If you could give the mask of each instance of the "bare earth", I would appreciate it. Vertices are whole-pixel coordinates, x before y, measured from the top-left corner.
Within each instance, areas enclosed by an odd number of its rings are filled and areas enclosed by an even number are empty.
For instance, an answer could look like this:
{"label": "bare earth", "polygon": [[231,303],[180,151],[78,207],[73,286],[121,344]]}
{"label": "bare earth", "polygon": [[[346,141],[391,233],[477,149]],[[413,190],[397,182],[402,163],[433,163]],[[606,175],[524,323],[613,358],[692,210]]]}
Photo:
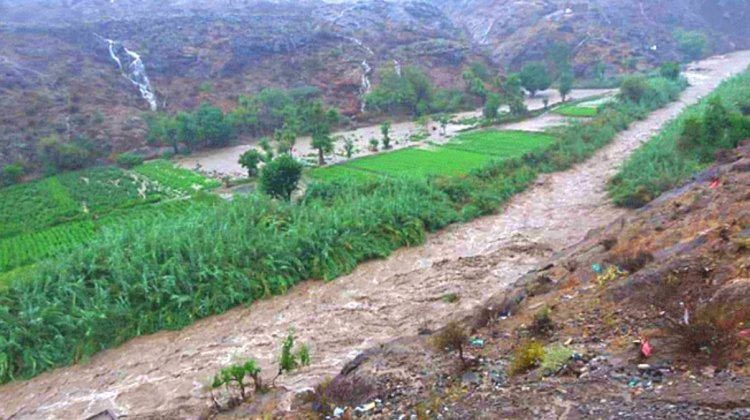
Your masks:
{"label": "bare earth", "polygon": [[[614,142],[583,165],[541,178],[536,186],[514,198],[503,213],[458,225],[431,236],[425,246],[400,250],[387,260],[365,263],[353,273],[330,283],[307,282],[286,295],[208,319],[178,332],[165,332],[135,339],[118,348],[98,354],[87,364],[60,369],[28,381],[0,387],[0,419],[84,418],[106,409],[131,418],[156,417],[175,418],[194,417],[209,404],[200,386],[221,367],[237,357],[255,357],[261,364],[266,377],[272,377],[281,341],[289,328],[294,326],[301,341],[310,344],[314,365],[278,382],[296,392],[338,372],[345,363],[361,351],[400,336],[415,334],[420,327],[435,327],[482,302],[540,263],[545,257],[583,239],[588,230],[606,225],[626,212],[610,205],[605,192],[605,183],[624,159],[685,107],[713,90],[722,79],[745,69],[750,62],[750,51],[708,59],[693,66],[688,74],[693,85],[684,94],[681,101],[655,113],[619,135]],[[458,304],[444,304],[440,298],[447,293],[457,293],[461,298]]]}
{"label": "bare earth", "polygon": [[[431,142],[442,143],[453,137],[463,130],[473,127],[459,122],[464,119],[482,117],[482,109],[454,114],[453,123],[447,125],[444,132],[435,121],[423,126],[413,121],[393,123],[391,130],[391,136],[394,142],[393,150]],[[240,177],[245,175],[245,171],[238,163],[239,158],[245,151],[258,147],[257,142],[225,148],[200,151],[179,160],[178,165],[188,169],[197,169],[209,175],[219,178],[226,176]],[[354,158],[361,157],[373,154],[369,149],[369,140],[382,138],[380,124],[352,130],[333,133],[333,137],[344,137],[352,140],[355,145]],[[526,98],[526,105],[530,111],[544,109],[544,98],[548,98],[549,104],[561,103],[561,98],[557,91],[550,90],[541,92],[534,98]],[[313,161],[317,161],[317,151],[312,148],[310,136],[298,138],[295,144],[294,157],[313,156]],[[609,89],[581,89],[571,92],[570,99],[580,99],[610,94],[615,91]],[[339,163],[346,160],[342,149],[344,144],[338,144],[334,154],[326,157],[327,163]],[[541,131],[551,123],[546,119],[531,127],[528,131]],[[411,142],[409,137],[420,133],[428,134],[426,138],[418,143]],[[547,118],[554,118],[552,125],[558,125],[566,119],[549,113]],[[523,124],[519,124],[517,130],[525,130]]]}

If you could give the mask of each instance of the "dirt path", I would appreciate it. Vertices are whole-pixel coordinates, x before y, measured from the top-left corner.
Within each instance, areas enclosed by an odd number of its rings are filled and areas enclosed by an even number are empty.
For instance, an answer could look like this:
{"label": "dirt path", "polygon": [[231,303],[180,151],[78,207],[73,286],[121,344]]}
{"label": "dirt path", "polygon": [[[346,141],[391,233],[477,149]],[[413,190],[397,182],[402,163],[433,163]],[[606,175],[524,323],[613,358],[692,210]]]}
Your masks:
{"label": "dirt path", "polygon": [[[605,182],[627,156],[685,107],[714,89],[723,78],[743,70],[750,62],[750,51],[707,60],[693,66],[689,75],[693,84],[678,102],[635,124],[587,162],[568,171],[542,177],[536,186],[514,198],[503,213],[455,226],[431,236],[425,246],[400,250],[387,260],[365,263],[353,273],[330,283],[307,282],[286,295],[202,321],[180,332],[165,332],[132,340],[121,347],[98,354],[87,364],[60,369],[25,382],[0,387],[0,419],[83,418],[106,409],[134,418],[150,415],[180,418],[193,416],[208,404],[200,385],[234,357],[254,357],[261,362],[266,377],[272,375],[280,343],[288,328],[294,325],[301,340],[310,344],[314,365],[280,382],[296,391],[334,374],[360,351],[399,336],[414,334],[421,326],[437,327],[456,314],[470,309],[543,261],[549,254],[580,241],[588,230],[603,226],[625,212],[609,205],[605,193]],[[457,304],[442,303],[441,296],[454,292],[462,297]]]}
{"label": "dirt path", "polygon": [[[390,136],[393,140],[393,150],[431,142],[442,143],[453,137],[463,130],[472,128],[472,125],[459,123],[461,120],[482,117],[482,109],[454,114],[453,123],[447,125],[444,134],[438,123],[432,122],[425,126],[412,121],[393,123]],[[216,177],[231,176],[240,177],[245,176],[245,171],[238,163],[239,157],[247,150],[258,147],[256,143],[219,149],[199,151],[177,161],[178,165],[188,169],[196,169]],[[354,157],[361,157],[373,154],[368,148],[370,139],[382,139],[380,125],[374,125],[353,130],[337,132],[332,137],[344,137],[352,140],[355,145]],[[548,98],[549,104],[556,104],[562,101],[557,91],[549,90],[541,92],[535,97],[526,99],[526,105],[530,111],[544,109],[544,98]],[[317,152],[312,148],[310,136],[297,138],[293,154],[298,158],[307,156],[311,162],[317,162]],[[610,89],[580,89],[572,91],[570,99],[580,99],[609,94],[614,91]],[[330,163],[338,163],[346,160],[342,149],[344,144],[338,144],[334,155],[327,156],[326,160]],[[410,140],[415,134],[425,137],[417,143]],[[540,131],[544,125],[538,125],[534,131]],[[565,118],[558,118],[562,123]]]}

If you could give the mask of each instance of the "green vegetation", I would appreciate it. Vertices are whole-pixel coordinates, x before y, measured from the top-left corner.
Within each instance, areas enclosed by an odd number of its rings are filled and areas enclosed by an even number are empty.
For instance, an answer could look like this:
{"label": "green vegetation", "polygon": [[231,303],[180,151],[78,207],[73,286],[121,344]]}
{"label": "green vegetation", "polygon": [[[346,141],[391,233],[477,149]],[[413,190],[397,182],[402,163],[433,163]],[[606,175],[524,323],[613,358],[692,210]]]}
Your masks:
{"label": "green vegetation", "polygon": [[533,62],[525,65],[522,69],[520,74],[522,86],[534,97],[538,91],[541,91],[547,89],[551,86],[552,80],[550,76],[546,64],[539,62]]}
{"label": "green vegetation", "polygon": [[514,352],[514,356],[510,368],[510,373],[513,375],[517,375],[525,373],[539,366],[544,359],[546,353],[543,345],[536,341],[531,340],[520,345]]}
{"label": "green vegetation", "polygon": [[463,109],[467,109],[476,106],[476,101],[471,95],[455,90],[437,90],[425,72],[415,67],[405,67],[400,77],[393,69],[384,69],[381,74],[381,83],[365,98],[367,109],[394,115],[399,114],[407,114],[417,116],[441,112],[453,112]]}
{"label": "green vegetation", "polygon": [[34,270],[23,274],[23,281],[13,281],[0,297],[0,383],[33,376],[52,368],[76,363],[104,349],[115,346],[135,336],[184,327],[200,319],[283,292],[307,279],[331,280],[354,269],[362,261],[385,257],[396,248],[423,243],[427,233],[454,223],[497,211],[500,205],[533,183],[538,173],[564,169],[591,156],[633,120],[660,105],[681,87],[679,83],[654,80],[649,86],[668,91],[646,96],[640,103],[614,102],[590,121],[557,131],[557,143],[515,159],[496,160],[487,155],[443,148],[446,154],[461,153],[487,159],[485,164],[459,176],[413,177],[374,177],[363,180],[339,180],[310,183],[303,197],[295,202],[273,200],[262,194],[252,194],[158,222],[136,221],[126,229],[106,231],[87,246],[36,264]]}
{"label": "green vegetation", "polygon": [[[716,151],[736,145],[736,142],[750,135],[742,126],[748,122],[740,116],[741,111],[750,105],[750,69],[741,74],[723,83],[710,95],[698,104],[688,108],[676,119],[666,125],[664,129],[631,156],[617,175],[611,181],[609,191],[616,204],[629,207],[639,207],[651,201],[663,192],[673,188],[704,168],[712,159]],[[709,121],[719,121],[718,125]]]}
{"label": "green vegetation", "polygon": [[706,35],[702,32],[694,31],[676,30],[673,35],[678,45],[678,48],[683,55],[686,61],[698,60],[708,53],[708,40]]}
{"label": "green vegetation", "polygon": [[239,161],[240,165],[247,171],[249,177],[251,178],[257,175],[258,171],[258,165],[263,161],[264,157],[258,150],[254,149],[250,149],[241,155]]}
{"label": "green vegetation", "polygon": [[116,161],[117,165],[125,169],[130,169],[139,165],[143,164],[144,160],[143,158],[135,154],[131,153],[123,153],[117,156]]}
{"label": "green vegetation", "polygon": [[260,189],[271,197],[290,201],[293,193],[297,188],[302,175],[303,166],[287,154],[283,154],[272,161],[267,163],[261,174],[260,183]]}
{"label": "green vegetation", "polygon": [[189,192],[214,189],[221,185],[220,181],[204,177],[192,171],[177,167],[169,161],[163,160],[154,160],[135,168],[134,172],[143,175],[149,179],[157,182],[165,187],[185,192]]}
{"label": "green vegetation", "polygon": [[[131,219],[155,220],[164,215],[171,216],[183,212],[192,201],[177,199],[200,189],[218,185],[217,181],[210,181],[190,171],[177,168],[165,161],[155,161],[128,171],[113,167],[103,167],[68,173],[6,188],[0,190],[0,273],[30,264],[90,241],[104,230],[128,224]],[[164,200],[168,200],[162,204],[151,205]]]}
{"label": "green vegetation", "polygon": [[458,136],[443,147],[452,149],[485,154],[494,156],[504,159],[520,157],[527,153],[538,151],[554,144],[557,140],[552,136],[547,134],[517,131],[502,131],[491,130],[487,131],[480,131],[465,133]]}
{"label": "green vegetation", "polygon": [[393,152],[376,155],[350,161],[346,165],[350,167],[370,172],[394,176],[405,176],[422,178],[433,175],[460,175],[468,173],[472,169],[477,168],[488,162],[492,158],[481,154],[437,147],[428,150],[416,149],[405,149]]}
{"label": "green vegetation", "polygon": [[554,110],[555,113],[565,116],[572,117],[593,117],[597,115],[598,111],[596,107],[585,106],[575,105],[564,105]]}
{"label": "green vegetation", "polygon": [[19,182],[23,176],[25,171],[23,166],[19,164],[7,164],[2,167],[2,171],[0,173],[0,187],[15,184]]}
{"label": "green vegetation", "polygon": [[541,368],[545,375],[553,375],[560,371],[568,363],[569,363],[574,354],[573,350],[559,344],[557,345],[549,346],[545,348],[544,355],[541,362]]}

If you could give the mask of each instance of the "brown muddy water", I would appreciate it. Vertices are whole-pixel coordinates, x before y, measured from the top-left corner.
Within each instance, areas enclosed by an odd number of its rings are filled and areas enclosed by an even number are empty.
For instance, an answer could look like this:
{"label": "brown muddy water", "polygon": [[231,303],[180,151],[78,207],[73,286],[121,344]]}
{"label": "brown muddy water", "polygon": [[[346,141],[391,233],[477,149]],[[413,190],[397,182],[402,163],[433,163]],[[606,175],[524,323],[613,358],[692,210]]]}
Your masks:
{"label": "brown muddy water", "polygon": [[[475,306],[542,262],[548,255],[581,241],[589,229],[600,228],[626,213],[610,205],[605,192],[606,181],[633,150],[646,141],[679,112],[714,89],[721,80],[746,68],[750,61],[750,51],[708,59],[691,66],[688,75],[692,84],[679,101],[635,124],[588,161],[564,172],[543,176],[530,190],[515,197],[500,214],[457,225],[430,236],[425,246],[399,250],[386,260],[365,263],[351,274],[330,283],[306,282],[285,295],[210,318],[178,332],[164,332],[135,339],[119,347],[100,353],[85,364],[56,370],[28,381],[0,386],[0,419],[79,419],[109,409],[121,416],[179,418],[194,416],[209,404],[200,388],[219,368],[237,358],[257,358],[267,379],[274,374],[281,341],[290,327],[295,327],[300,341],[311,345],[312,365],[277,382],[293,392],[309,387],[327,376],[334,376],[346,362],[363,350],[401,336],[414,334],[422,327],[435,328]],[[457,304],[444,303],[440,298],[449,292],[461,296]]]}

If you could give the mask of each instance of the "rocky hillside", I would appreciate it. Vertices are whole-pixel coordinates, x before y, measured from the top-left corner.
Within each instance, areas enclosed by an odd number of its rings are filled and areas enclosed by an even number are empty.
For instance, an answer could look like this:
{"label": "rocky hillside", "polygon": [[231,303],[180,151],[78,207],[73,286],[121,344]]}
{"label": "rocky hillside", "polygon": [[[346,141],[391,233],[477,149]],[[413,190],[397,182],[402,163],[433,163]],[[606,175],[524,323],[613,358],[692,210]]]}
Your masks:
{"label": "rocky hillside", "polygon": [[[403,418],[588,418],[748,418],[750,414],[750,309],[750,139],[742,148],[724,154],[723,163],[697,176],[693,182],[666,194],[644,208],[599,231],[590,232],[586,240],[552,258],[545,266],[521,278],[506,292],[493,297],[473,313],[439,331],[423,331],[421,336],[406,337],[364,352],[349,363],[340,374],[298,399],[287,419],[330,414],[340,417]],[[261,401],[238,410],[249,416],[274,411],[274,404]]]}
{"label": "rocky hillside", "polygon": [[713,8],[697,0],[634,2],[628,0],[544,1],[473,0],[432,2],[371,0],[326,2],[321,0],[292,1],[220,0],[197,2],[185,0],[30,0],[24,1],[0,0],[0,75],[0,164],[19,160],[34,161],[36,141],[53,133],[65,138],[90,137],[106,155],[145,145],[144,114],[156,110],[170,112],[193,108],[205,100],[227,109],[235,104],[239,93],[254,93],[266,87],[316,86],[328,101],[350,116],[360,118],[360,98],[368,86],[377,82],[380,69],[414,64],[426,69],[439,87],[460,84],[460,74],[469,61],[483,60],[500,69],[516,68],[527,59],[541,58],[552,39],[575,45],[579,76],[585,74],[588,64],[602,57],[614,72],[637,58],[636,65],[644,66],[676,57],[671,31],[677,27],[702,30],[714,34],[714,51],[747,46],[747,28],[739,24],[750,8],[745,2],[725,0]]}

